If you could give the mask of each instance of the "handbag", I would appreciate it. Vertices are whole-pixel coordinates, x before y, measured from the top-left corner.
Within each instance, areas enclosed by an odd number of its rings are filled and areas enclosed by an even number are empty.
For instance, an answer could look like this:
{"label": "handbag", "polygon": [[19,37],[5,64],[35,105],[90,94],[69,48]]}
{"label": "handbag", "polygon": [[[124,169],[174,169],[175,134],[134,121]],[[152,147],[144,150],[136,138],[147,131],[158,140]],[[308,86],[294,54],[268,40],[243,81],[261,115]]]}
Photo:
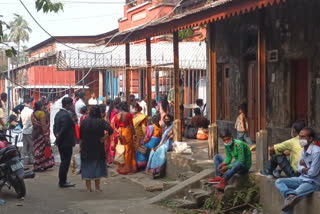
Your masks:
{"label": "handbag", "polygon": [[204,129],[199,128],[197,134],[197,139],[200,140],[207,140],[208,138],[208,131]]}
{"label": "handbag", "polygon": [[44,155],[46,159],[51,158],[52,153],[51,146],[46,146],[45,148]]}
{"label": "handbag", "polygon": [[125,149],[124,145],[121,144],[120,140],[119,140],[117,145],[116,148],[116,152],[114,162],[116,162],[120,164],[124,164],[125,163],[125,159],[124,155]]}
{"label": "handbag", "polygon": [[138,151],[142,154],[146,154],[148,150],[148,148],[144,145],[140,145],[138,149]]}

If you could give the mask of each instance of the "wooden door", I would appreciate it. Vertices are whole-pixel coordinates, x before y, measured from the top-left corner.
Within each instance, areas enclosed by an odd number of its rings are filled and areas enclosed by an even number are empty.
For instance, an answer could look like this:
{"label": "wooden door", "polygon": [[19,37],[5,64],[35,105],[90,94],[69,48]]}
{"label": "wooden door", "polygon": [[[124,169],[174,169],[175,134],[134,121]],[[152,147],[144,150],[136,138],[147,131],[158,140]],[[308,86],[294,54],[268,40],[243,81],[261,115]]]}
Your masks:
{"label": "wooden door", "polygon": [[248,124],[248,133],[249,137],[253,140],[255,140],[257,131],[258,131],[258,80],[258,72],[256,62],[250,62],[248,65],[248,110],[247,114]]}
{"label": "wooden door", "polygon": [[292,122],[296,121],[297,120],[305,120],[307,123],[308,115],[308,77],[308,62],[305,58],[300,60],[296,60],[292,61],[292,85],[291,94],[292,94],[291,98],[292,102],[291,101],[292,111]]}
{"label": "wooden door", "polygon": [[230,67],[229,65],[225,65],[223,66],[222,81],[222,112],[223,120],[230,120]]}

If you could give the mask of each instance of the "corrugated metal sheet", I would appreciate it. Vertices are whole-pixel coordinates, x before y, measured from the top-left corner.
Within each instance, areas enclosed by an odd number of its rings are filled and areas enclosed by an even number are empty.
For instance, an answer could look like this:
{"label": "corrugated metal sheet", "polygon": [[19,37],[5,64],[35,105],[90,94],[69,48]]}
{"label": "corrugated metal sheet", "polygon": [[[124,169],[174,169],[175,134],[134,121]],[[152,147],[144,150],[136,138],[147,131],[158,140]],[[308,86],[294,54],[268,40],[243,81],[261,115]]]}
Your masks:
{"label": "corrugated metal sheet", "polygon": [[[111,46],[107,47],[101,46],[93,48],[93,47],[84,49],[84,50],[97,53],[98,54],[91,54],[72,50],[62,51],[59,54],[57,66],[59,71],[60,70],[87,68],[93,67],[98,68],[125,67],[125,45],[121,45],[117,46]],[[180,68],[201,69],[206,69],[206,42],[181,42],[179,45]],[[157,43],[151,44],[151,51],[152,63],[153,65],[173,63],[173,44],[168,42],[161,42]],[[135,44],[130,46],[130,65],[136,67],[146,67],[146,44]]]}
{"label": "corrugated metal sheet", "polygon": [[[54,66],[33,66],[28,69],[28,75],[29,85],[48,85],[46,86],[55,85],[69,85],[67,84],[75,85],[75,71],[56,71],[56,67]],[[70,76],[71,78],[71,83],[70,80]]]}

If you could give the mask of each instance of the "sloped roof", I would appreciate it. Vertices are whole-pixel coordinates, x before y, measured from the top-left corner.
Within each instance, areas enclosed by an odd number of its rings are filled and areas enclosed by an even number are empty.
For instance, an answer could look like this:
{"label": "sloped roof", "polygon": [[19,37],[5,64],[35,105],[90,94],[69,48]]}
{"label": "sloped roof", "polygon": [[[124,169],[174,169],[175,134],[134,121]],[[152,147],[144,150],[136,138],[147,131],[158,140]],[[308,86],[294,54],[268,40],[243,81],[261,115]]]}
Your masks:
{"label": "sloped roof", "polygon": [[[57,70],[62,70],[88,68],[92,67],[97,68],[125,67],[125,45],[120,45],[118,46],[111,46],[107,47],[101,46],[82,49],[89,52],[95,52],[96,54],[85,53],[83,52],[71,50],[64,51],[60,51],[57,64]],[[180,69],[206,69],[206,42],[180,42],[179,46]],[[151,43],[151,51],[152,65],[169,64],[173,63],[173,44],[169,42]],[[146,44],[135,44],[130,46],[130,66],[137,67],[145,67],[147,63],[146,60]]]}
{"label": "sloped roof", "polygon": [[[202,7],[191,10],[181,14],[177,14],[173,16],[151,22],[145,24],[119,33],[116,37],[112,39],[112,43],[118,44],[121,43],[125,43],[139,40],[163,34],[166,34],[193,27],[212,22],[221,20],[230,17],[253,11],[261,8],[266,7],[283,2],[288,0],[214,0],[207,4]],[[109,36],[104,38],[107,43],[112,37]]]}

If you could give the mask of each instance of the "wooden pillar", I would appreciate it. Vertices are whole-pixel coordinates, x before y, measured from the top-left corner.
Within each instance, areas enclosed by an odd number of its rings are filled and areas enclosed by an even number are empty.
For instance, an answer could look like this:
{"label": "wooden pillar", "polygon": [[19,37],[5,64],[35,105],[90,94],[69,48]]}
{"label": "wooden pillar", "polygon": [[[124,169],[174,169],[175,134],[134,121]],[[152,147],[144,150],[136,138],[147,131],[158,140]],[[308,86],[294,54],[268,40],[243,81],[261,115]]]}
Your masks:
{"label": "wooden pillar", "polygon": [[179,41],[178,32],[174,32],[173,35],[173,46],[174,64],[174,101],[174,118],[179,120],[181,119],[180,108],[180,96],[179,89],[180,87],[179,82],[180,78],[179,65]]}
{"label": "wooden pillar", "polygon": [[258,119],[258,130],[265,130],[266,128],[266,46],[265,25],[265,11],[264,9],[259,12],[259,18],[258,39],[257,49],[258,67],[258,112],[259,110]]}
{"label": "wooden pillar", "polygon": [[217,108],[216,101],[216,90],[217,80],[216,75],[217,77],[216,64],[216,59],[215,34],[215,23],[211,23],[209,26],[209,52],[209,78],[210,96],[209,94],[210,100],[210,117],[211,123],[215,123],[217,122],[216,111],[216,106]]}
{"label": "wooden pillar", "polygon": [[126,100],[128,104],[129,105],[130,105],[130,101],[129,97],[131,92],[130,91],[130,45],[131,44],[127,43],[125,45],[125,53],[126,59],[125,57],[126,62],[125,75],[125,92]]}
{"label": "wooden pillar", "polygon": [[151,65],[151,43],[150,38],[147,38],[146,41],[146,51],[147,67],[146,71],[147,81],[147,104],[148,116],[151,117],[152,115],[152,83],[151,74],[152,70]]}
{"label": "wooden pillar", "polygon": [[208,144],[209,150],[209,155],[208,153],[209,158],[213,158],[215,156],[214,155],[218,154],[218,129],[217,125],[216,106],[217,108],[216,99],[217,95],[216,92],[217,80],[216,59],[216,48],[215,44],[216,40],[215,34],[216,30],[215,23],[210,23],[208,26],[208,54],[209,60],[208,58],[209,64],[209,95],[210,99],[209,103],[210,117],[211,124],[209,127],[209,137],[208,141],[209,145]]}
{"label": "wooden pillar", "polygon": [[160,86],[159,81],[159,72],[156,68],[155,73],[155,94],[156,92],[155,97],[157,102],[161,101],[160,100],[160,93],[159,84]]}

